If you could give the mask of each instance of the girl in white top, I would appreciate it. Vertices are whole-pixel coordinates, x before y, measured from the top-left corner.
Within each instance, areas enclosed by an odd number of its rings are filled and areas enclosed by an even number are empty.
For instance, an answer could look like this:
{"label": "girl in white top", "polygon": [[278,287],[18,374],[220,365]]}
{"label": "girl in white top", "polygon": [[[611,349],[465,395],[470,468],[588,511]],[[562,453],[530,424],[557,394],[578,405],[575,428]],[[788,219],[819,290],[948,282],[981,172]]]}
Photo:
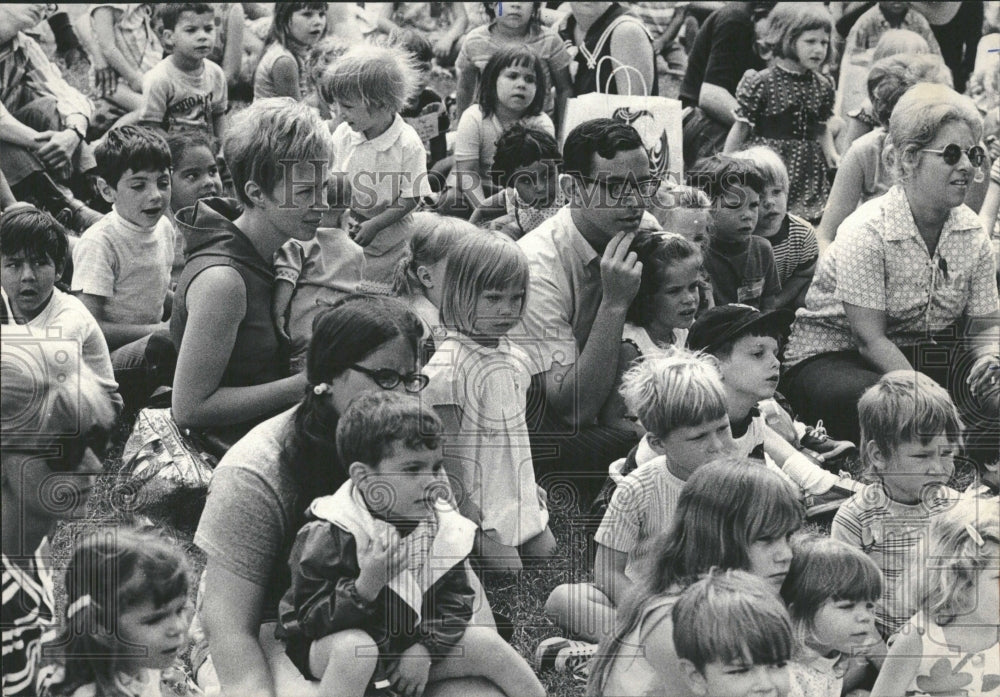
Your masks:
{"label": "girl in white top", "polygon": [[[621,385],[621,375],[636,361],[649,356],[664,355],[665,350],[673,346],[684,347],[687,340],[688,329],[694,322],[700,299],[700,284],[703,260],[700,248],[680,234],[665,232],[639,233],[633,241],[630,249],[642,264],[642,275],[638,292],[627,311],[618,363],[620,373],[615,385]],[[623,400],[616,386],[612,391],[599,416],[600,423],[634,428],[634,415],[628,415]]]}
{"label": "girl in white top", "polygon": [[420,319],[423,326],[421,363],[425,363],[434,352],[437,343],[442,341],[446,332],[440,318],[445,269],[448,252],[455,249],[461,239],[481,233],[477,226],[453,217],[447,217],[431,212],[422,211],[414,214],[407,254],[398,262],[393,279],[392,292],[404,302]]}
{"label": "girl in white top", "polygon": [[192,574],[183,551],[163,537],[116,527],[113,535],[99,529],[78,542],[66,568],[66,601],[61,634],[44,647],[42,656],[57,656],[56,662],[39,671],[39,694],[49,697],[160,697],[165,694],[192,697],[204,694],[185,675],[180,663],[182,653],[188,649],[188,632],[194,610],[188,598]]}
{"label": "girl in white top", "polygon": [[890,649],[872,692],[872,697],[957,694],[992,696],[1000,695],[1000,552],[1000,502],[995,498],[977,498],[966,494],[954,508],[937,516],[931,526],[928,554],[923,568],[914,571],[910,578],[919,582],[914,584],[918,612],[900,632]]}
{"label": "girl in white top", "polygon": [[793,559],[781,592],[792,618],[797,641],[790,668],[790,697],[838,697],[854,688],[867,671],[869,662],[879,666],[886,649],[874,626],[874,606],[881,594],[883,581],[881,571],[867,555],[837,540],[818,536],[808,536],[793,544]]}
{"label": "girl in white top", "polygon": [[449,334],[424,369],[431,382],[422,396],[437,407],[453,447],[445,450],[445,460],[462,514],[480,522],[481,534],[477,536],[477,552],[489,568],[521,570],[520,556],[547,557],[555,553],[555,541],[549,528],[545,497],[536,485],[526,422],[527,391],[535,371],[527,354],[506,337],[521,321],[528,284],[528,260],[516,243],[500,233],[484,232],[464,240],[448,257],[441,315]]}

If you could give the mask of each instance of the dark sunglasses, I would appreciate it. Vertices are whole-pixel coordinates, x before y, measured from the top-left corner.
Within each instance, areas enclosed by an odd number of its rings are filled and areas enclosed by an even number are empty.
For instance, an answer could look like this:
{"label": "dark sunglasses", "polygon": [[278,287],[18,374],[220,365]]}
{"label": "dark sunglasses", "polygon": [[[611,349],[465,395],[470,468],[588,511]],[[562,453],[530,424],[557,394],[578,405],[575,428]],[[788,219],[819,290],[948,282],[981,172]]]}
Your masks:
{"label": "dark sunglasses", "polygon": [[960,160],[963,153],[967,155],[971,163],[974,167],[978,167],[982,165],[986,157],[986,153],[984,149],[977,145],[963,151],[959,145],[953,143],[946,146],[942,149],[924,149],[920,151],[941,155],[945,163],[951,166],[956,165]]}
{"label": "dark sunglasses", "polygon": [[370,369],[356,364],[352,364],[344,367],[367,375],[381,388],[387,390],[395,389],[401,382],[406,392],[417,393],[424,389],[429,382],[429,377],[419,372],[410,373],[405,375],[399,373],[394,370],[387,368]]}
{"label": "dark sunglasses", "polygon": [[582,180],[598,184],[604,188],[612,198],[620,199],[630,192],[636,192],[640,197],[649,198],[656,194],[662,183],[661,179],[655,178],[640,180],[609,180],[605,178],[597,178],[578,175]]}

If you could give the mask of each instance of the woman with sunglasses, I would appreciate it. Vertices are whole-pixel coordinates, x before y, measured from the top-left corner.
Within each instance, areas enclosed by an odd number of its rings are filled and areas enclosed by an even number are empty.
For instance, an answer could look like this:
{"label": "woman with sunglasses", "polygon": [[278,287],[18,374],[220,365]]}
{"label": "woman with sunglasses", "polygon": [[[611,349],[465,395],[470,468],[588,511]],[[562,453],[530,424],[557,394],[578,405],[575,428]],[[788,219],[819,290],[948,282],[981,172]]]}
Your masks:
{"label": "woman with sunglasses", "polygon": [[3,638],[2,695],[34,694],[40,640],[53,621],[54,600],[48,539],[58,521],[82,517],[97,474],[102,473],[102,459],[116,415],[110,396],[93,371],[84,364],[74,365],[72,356],[80,354],[63,340],[17,342],[6,337],[0,352],[1,395],[0,420],[2,476],[0,491],[2,496]]}
{"label": "woman with sunglasses", "polygon": [[[288,556],[311,499],[333,493],[348,479],[347,464],[340,461],[334,442],[338,420],[354,397],[369,390],[391,390],[417,394],[429,381],[419,370],[417,346],[423,329],[417,317],[395,298],[351,295],[332,306],[317,318],[307,357],[305,395],[298,405],[260,424],[234,445],[217,466],[194,541],[207,555],[198,618],[208,637],[210,663],[202,650],[192,656],[201,686],[207,687],[218,681],[227,695],[317,695],[317,683],[307,683],[284,653],[284,647],[273,637],[279,601],[290,583]],[[458,694],[496,694],[491,690],[476,692],[475,685],[466,684]],[[492,616],[475,616],[475,620],[492,622]],[[451,689],[448,682],[433,689]]]}
{"label": "woman with sunglasses", "polygon": [[968,443],[984,436],[990,423],[993,459],[996,453],[996,400],[999,363],[997,329],[1000,324],[1000,305],[990,242],[974,212],[963,204],[969,187],[990,165],[980,142],[982,123],[973,101],[943,85],[926,83],[914,86],[900,98],[889,120],[888,154],[897,182],[886,194],[863,205],[841,224],[836,238],[821,257],[804,309],[799,309],[785,355],[785,371],[780,389],[807,423],[822,419],[833,437],[858,441],[857,399],[886,372],[902,369],[923,371],[949,389],[969,428]]}

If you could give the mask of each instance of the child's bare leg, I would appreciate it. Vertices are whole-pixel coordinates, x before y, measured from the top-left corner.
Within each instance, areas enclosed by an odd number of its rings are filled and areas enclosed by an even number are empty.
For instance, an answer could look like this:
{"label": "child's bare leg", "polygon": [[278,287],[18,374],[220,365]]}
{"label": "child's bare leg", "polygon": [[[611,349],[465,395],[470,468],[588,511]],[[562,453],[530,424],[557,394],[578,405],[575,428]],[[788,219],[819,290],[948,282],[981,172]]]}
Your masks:
{"label": "child's bare leg", "polygon": [[614,630],[615,608],[605,594],[589,583],[557,585],[545,603],[545,613],[560,627],[567,631],[570,637],[577,637],[596,643]]}
{"label": "child's bare leg", "polygon": [[469,626],[453,653],[432,665],[429,676],[429,682],[461,677],[484,677],[493,683],[509,697],[545,697],[545,690],[526,661],[492,629]]}
{"label": "child's bare leg", "polygon": [[510,572],[517,572],[523,570],[517,547],[504,545],[480,530],[476,535],[476,540],[473,555],[484,570]]}
{"label": "child's bare leg", "polygon": [[319,693],[327,697],[363,697],[376,668],[378,653],[374,640],[365,631],[352,629],[334,633],[314,642],[310,648],[309,663],[310,672],[315,676],[321,676]]}

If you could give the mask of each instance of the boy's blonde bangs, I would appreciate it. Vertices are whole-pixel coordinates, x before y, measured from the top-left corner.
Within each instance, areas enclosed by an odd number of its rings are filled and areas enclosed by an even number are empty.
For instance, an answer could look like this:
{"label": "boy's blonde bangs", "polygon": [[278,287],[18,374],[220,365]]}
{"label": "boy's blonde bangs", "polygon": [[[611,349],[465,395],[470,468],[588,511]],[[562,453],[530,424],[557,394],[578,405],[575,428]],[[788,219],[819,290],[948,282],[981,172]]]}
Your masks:
{"label": "boy's blonde bangs", "polygon": [[695,427],[726,416],[725,392],[714,359],[708,356],[674,347],[664,356],[648,357],[627,371],[623,376],[620,392],[629,411],[637,416],[644,427],[658,437],[665,437],[679,427]]}
{"label": "boy's blonde bangs", "polygon": [[861,431],[861,445],[860,450],[862,461],[869,473],[873,471],[873,444],[884,458],[896,453],[903,443],[918,441],[924,446],[939,435],[945,435],[950,443],[961,446],[964,427],[956,407],[947,391],[928,376],[915,371],[900,370],[888,373],[864,393],[858,403],[858,412]]}

